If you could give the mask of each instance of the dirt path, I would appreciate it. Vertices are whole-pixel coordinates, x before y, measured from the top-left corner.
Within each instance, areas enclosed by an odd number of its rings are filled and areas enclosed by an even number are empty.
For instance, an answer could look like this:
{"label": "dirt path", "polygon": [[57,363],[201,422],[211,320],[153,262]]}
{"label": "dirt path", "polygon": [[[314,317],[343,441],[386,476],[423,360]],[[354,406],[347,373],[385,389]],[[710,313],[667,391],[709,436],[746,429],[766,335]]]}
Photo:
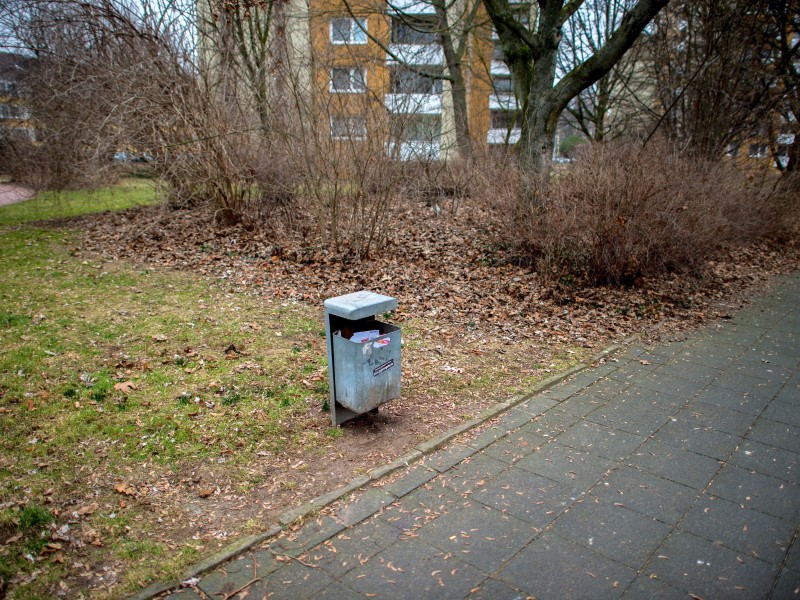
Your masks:
{"label": "dirt path", "polygon": [[6,184],[0,183],[0,206],[18,203],[32,198],[36,194],[31,190],[15,184]]}

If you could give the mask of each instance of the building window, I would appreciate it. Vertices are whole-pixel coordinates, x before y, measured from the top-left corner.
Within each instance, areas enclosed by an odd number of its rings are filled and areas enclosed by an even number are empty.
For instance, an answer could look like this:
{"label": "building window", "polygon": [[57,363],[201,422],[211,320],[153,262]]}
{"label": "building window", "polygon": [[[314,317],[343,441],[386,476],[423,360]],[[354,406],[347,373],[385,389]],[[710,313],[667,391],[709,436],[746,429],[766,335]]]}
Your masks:
{"label": "building window", "polygon": [[490,129],[499,129],[508,130],[520,126],[520,120],[517,111],[499,110],[492,110],[490,113]]}
{"label": "building window", "polygon": [[356,19],[348,17],[331,18],[330,25],[330,39],[332,44],[340,45],[345,44],[367,44],[367,18],[360,18]]}
{"label": "building window", "polygon": [[440,42],[439,32],[438,19],[435,15],[404,15],[401,17],[397,16],[392,18],[392,32],[391,39],[392,43],[401,44],[432,44]]}
{"label": "building window", "polygon": [[331,136],[334,139],[349,140],[365,140],[367,135],[366,126],[366,118],[362,115],[356,115],[352,116],[331,116]]}
{"label": "building window", "polygon": [[0,80],[0,93],[5,94],[11,94],[14,90],[14,82],[7,80]]}
{"label": "building window", "polygon": [[763,144],[750,144],[748,150],[748,157],[753,158],[765,158],[767,155],[768,149],[767,145]]}
{"label": "building window", "polygon": [[728,145],[726,152],[726,155],[731,158],[734,158],[738,156],[739,150],[739,146],[736,142],[728,144]]}
{"label": "building window", "polygon": [[391,69],[391,93],[396,94],[442,94],[442,80],[436,77],[441,75],[441,68],[412,70],[399,67]]}
{"label": "building window", "polygon": [[510,76],[495,75],[497,76],[493,76],[492,81],[495,93],[499,95],[514,95],[514,84]]}
{"label": "building window", "polygon": [[22,106],[14,104],[0,104],[0,119],[5,119],[26,120],[30,118],[30,113],[28,109]]}
{"label": "building window", "polygon": [[366,91],[366,69],[357,67],[347,68],[331,68],[330,91],[337,93],[361,93]]}
{"label": "building window", "polygon": [[439,115],[403,115],[394,117],[393,122],[393,126],[395,137],[403,142],[424,142],[433,143],[439,140],[441,133],[441,119]]}

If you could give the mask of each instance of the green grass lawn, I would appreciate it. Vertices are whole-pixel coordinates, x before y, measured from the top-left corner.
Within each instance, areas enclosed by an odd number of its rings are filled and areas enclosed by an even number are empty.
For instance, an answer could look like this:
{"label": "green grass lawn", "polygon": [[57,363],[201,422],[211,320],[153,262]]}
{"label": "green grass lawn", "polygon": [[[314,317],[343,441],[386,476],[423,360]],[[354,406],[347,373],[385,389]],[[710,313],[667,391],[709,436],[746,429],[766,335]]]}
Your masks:
{"label": "green grass lawn", "polygon": [[41,192],[33,199],[9,206],[0,207],[0,226],[18,225],[29,222],[66,218],[98,212],[120,210],[156,203],[155,183],[151,180],[136,178],[125,178],[119,185],[93,190],[74,190],[58,192]]}
{"label": "green grass lawn", "polygon": [[[118,589],[133,590],[154,576],[171,577],[199,555],[191,543],[171,552],[165,544],[148,539],[157,526],[145,505],[132,499],[121,509],[115,481],[137,486],[157,474],[177,473],[186,467],[225,457],[227,472],[237,480],[237,470],[256,460],[256,453],[275,452],[303,443],[313,449],[316,439],[326,437],[327,423],[309,423],[309,403],[320,408],[327,393],[321,324],[313,310],[294,304],[268,304],[245,294],[234,295],[188,273],[151,271],[130,264],[90,262],[71,255],[77,233],[25,225],[0,233],[0,507],[0,541],[15,540],[0,550],[0,579],[40,571],[33,581],[12,587],[10,597],[44,597],[65,574],[70,561],[124,563],[127,570]],[[0,209],[0,222],[6,225],[139,205],[152,201],[152,187],[145,181],[61,200],[49,195]],[[73,535],[88,542],[79,549],[45,537],[51,522],[64,523],[69,509],[98,505],[71,525]],[[89,537],[97,533],[100,546],[93,546]]]}

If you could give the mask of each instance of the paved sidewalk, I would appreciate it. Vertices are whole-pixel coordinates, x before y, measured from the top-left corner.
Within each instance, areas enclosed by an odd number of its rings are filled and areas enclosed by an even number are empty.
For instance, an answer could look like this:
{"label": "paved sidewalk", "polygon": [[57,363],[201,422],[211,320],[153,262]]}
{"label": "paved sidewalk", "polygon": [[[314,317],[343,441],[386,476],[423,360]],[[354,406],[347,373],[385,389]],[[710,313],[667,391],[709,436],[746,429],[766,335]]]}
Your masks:
{"label": "paved sidewalk", "polygon": [[227,598],[246,590],[248,598],[337,598],[569,598],[788,598],[800,595],[800,544],[797,540],[800,497],[800,276],[794,276],[730,321],[709,328],[679,344],[629,351],[523,402],[477,433],[467,434],[394,477],[328,509],[304,525],[238,557],[202,577],[196,586],[169,595],[170,599]]}
{"label": "paved sidewalk", "polygon": [[18,203],[33,198],[35,194],[32,190],[15,184],[10,184],[0,183],[0,206],[8,205]]}

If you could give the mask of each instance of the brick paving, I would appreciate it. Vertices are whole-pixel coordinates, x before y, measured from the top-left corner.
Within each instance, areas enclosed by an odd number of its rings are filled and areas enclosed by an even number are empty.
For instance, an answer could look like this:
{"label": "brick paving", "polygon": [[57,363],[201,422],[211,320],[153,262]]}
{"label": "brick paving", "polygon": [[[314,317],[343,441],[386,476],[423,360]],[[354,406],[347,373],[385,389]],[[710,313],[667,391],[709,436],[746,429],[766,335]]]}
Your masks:
{"label": "brick paving", "polygon": [[787,598],[800,596],[800,544],[797,540],[800,495],[800,276],[793,276],[731,320],[704,330],[684,342],[647,349],[631,349],[513,407],[481,431],[464,435],[396,475],[326,509],[297,529],[244,553],[201,577],[195,587],[172,592],[169,599],[226,598],[239,591],[249,591],[248,598],[415,598],[540,598]]}

